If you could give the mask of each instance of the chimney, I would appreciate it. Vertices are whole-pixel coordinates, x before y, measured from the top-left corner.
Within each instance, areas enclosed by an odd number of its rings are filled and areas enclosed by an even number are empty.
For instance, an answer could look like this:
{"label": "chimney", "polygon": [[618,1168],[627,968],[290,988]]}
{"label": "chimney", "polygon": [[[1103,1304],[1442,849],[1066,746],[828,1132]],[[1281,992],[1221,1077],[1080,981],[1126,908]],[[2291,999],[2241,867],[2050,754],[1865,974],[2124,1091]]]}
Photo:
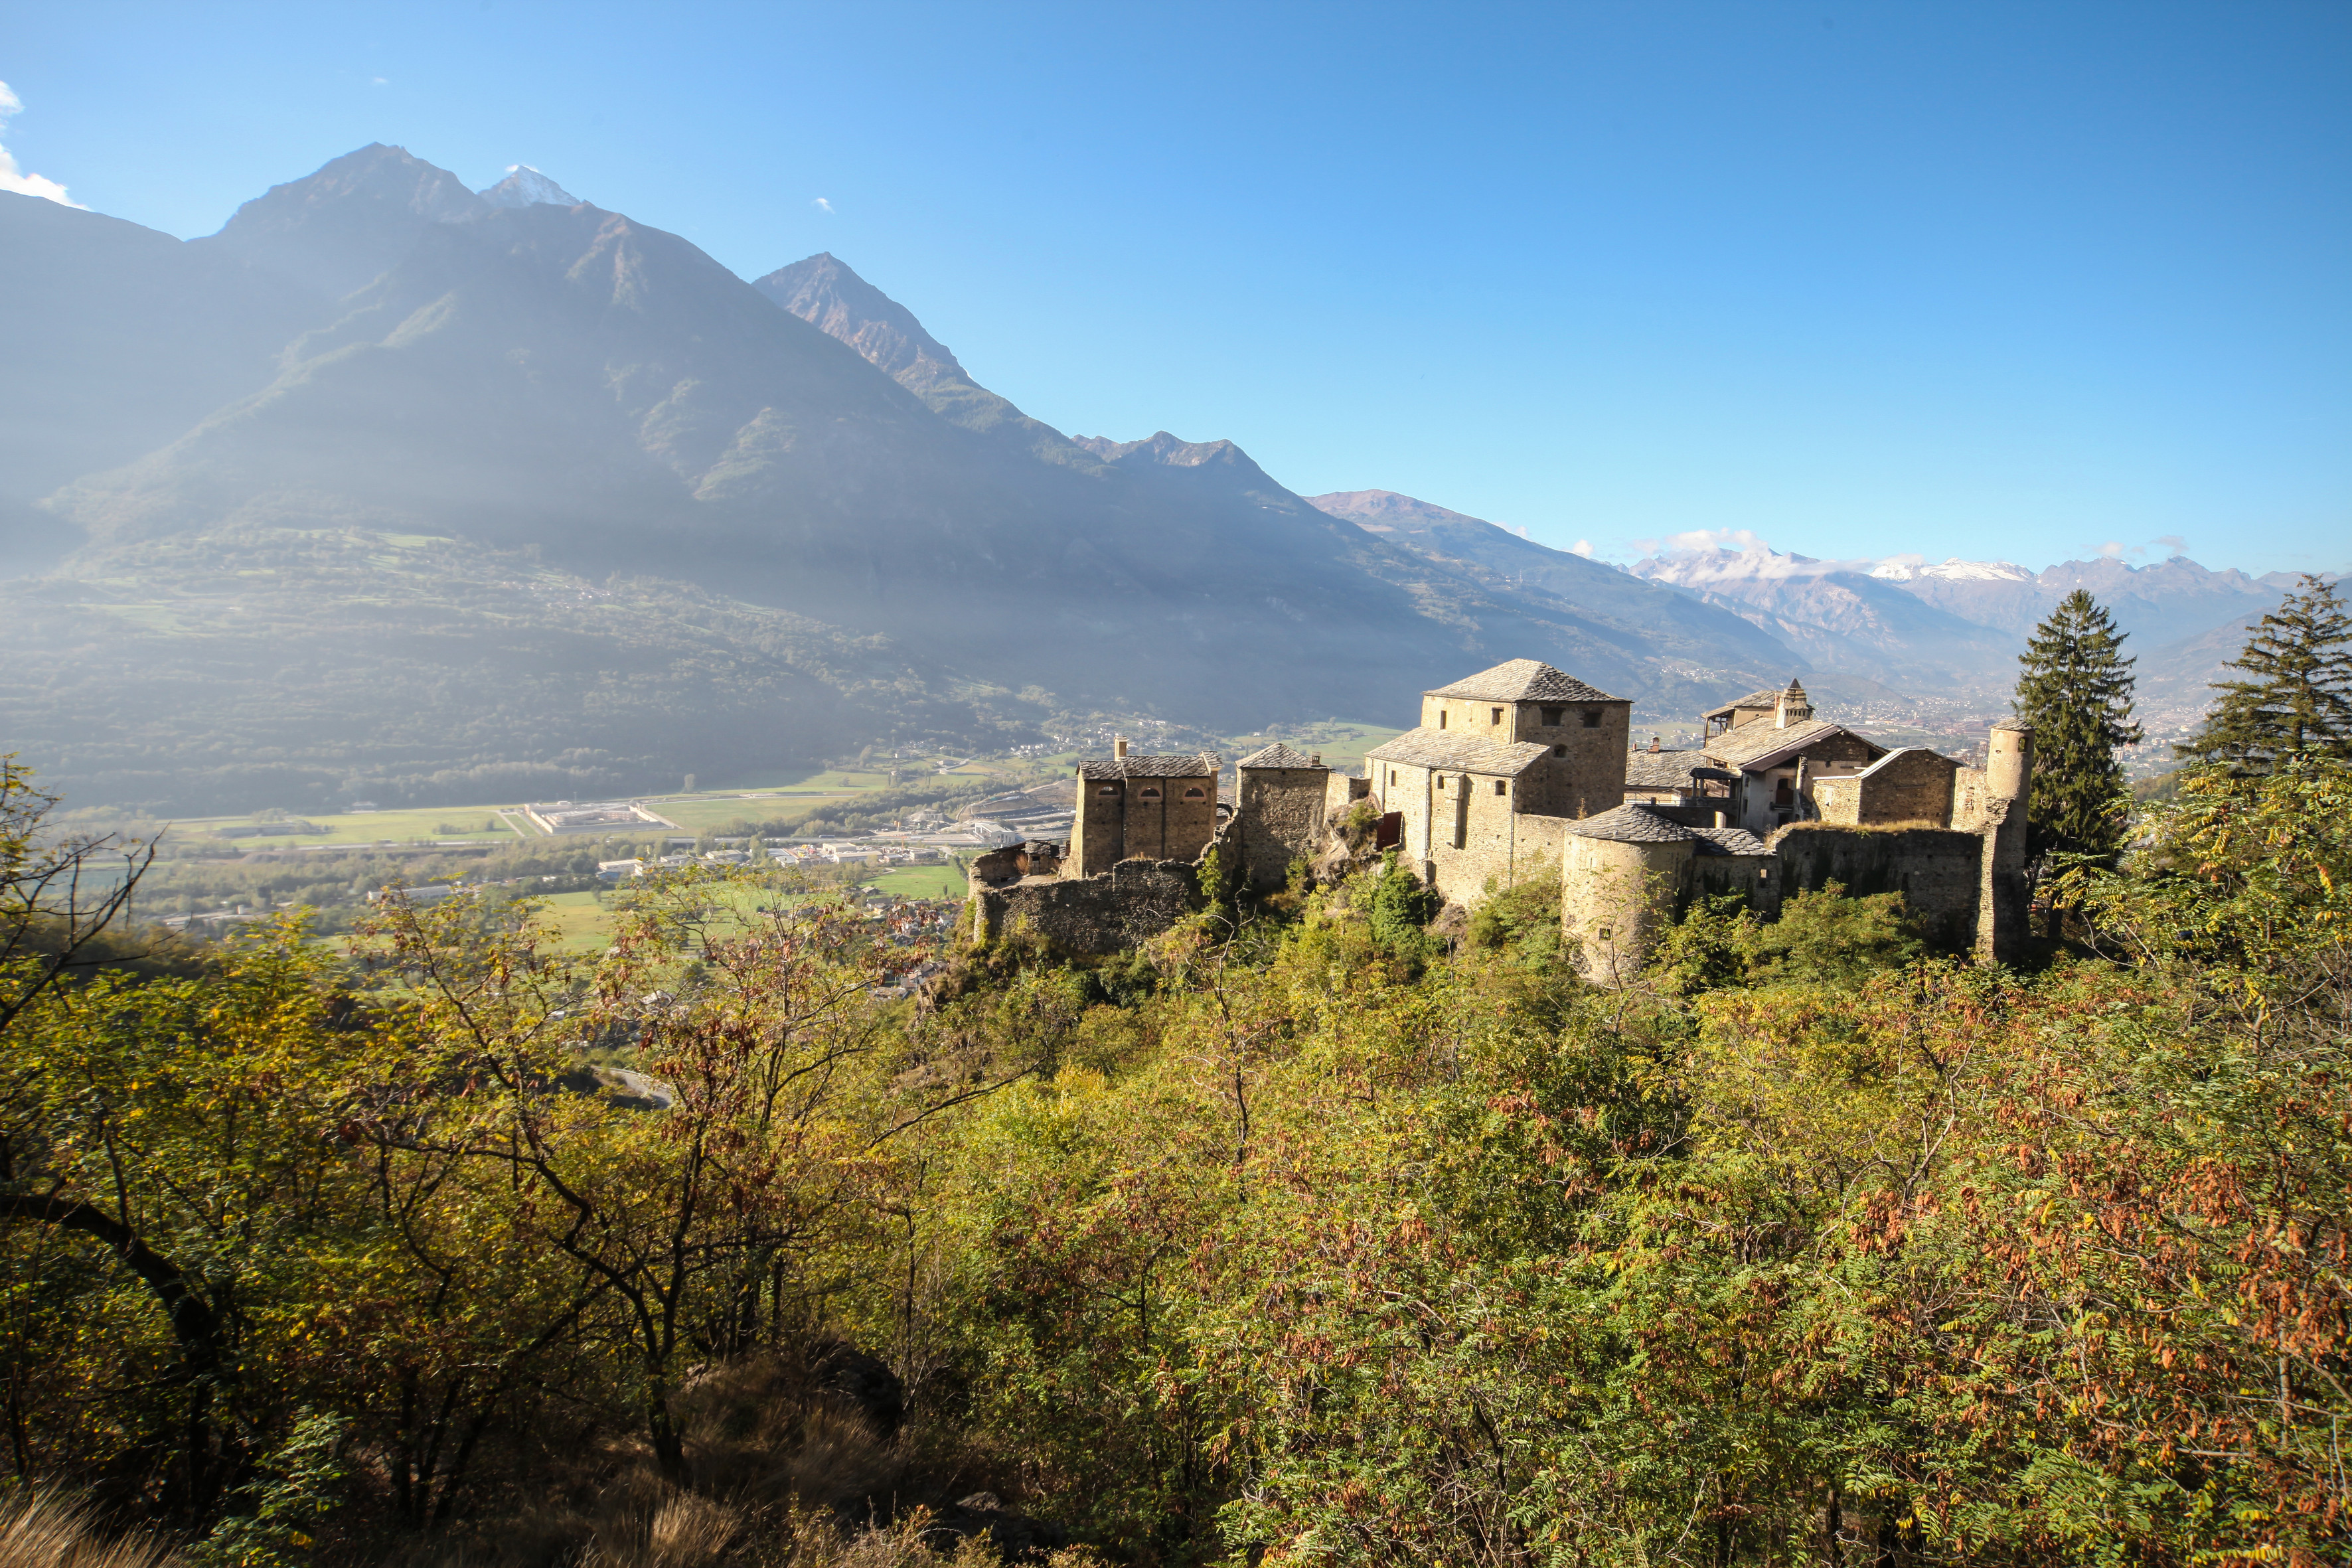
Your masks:
{"label": "chimney", "polygon": [[1124,736],[1114,736],[1114,759],[1124,759],[1128,756],[1129,743]]}
{"label": "chimney", "polygon": [[1658,753],[1661,750],[1661,738],[1654,734],[1648,751],[1653,753]]}
{"label": "chimney", "polygon": [[1812,720],[1813,712],[1809,699],[1799,680],[1794,676],[1780,699],[1776,709],[1775,728],[1785,728]]}
{"label": "chimney", "polygon": [[1319,752],[1310,754],[1310,765],[1318,767],[1322,765]]}

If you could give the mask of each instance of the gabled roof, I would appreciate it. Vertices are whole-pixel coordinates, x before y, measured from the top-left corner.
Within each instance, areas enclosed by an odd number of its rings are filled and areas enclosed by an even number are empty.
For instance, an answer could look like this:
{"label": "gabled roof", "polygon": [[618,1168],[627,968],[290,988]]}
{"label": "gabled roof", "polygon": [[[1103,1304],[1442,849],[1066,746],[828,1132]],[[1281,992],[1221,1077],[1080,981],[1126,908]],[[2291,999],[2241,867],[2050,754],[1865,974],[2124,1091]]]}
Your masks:
{"label": "gabled roof", "polygon": [[1742,725],[1713,739],[1705,749],[1709,756],[1727,766],[1752,772],[1775,766],[1838,733],[1851,736],[1881,755],[1886,749],[1842,725],[1822,721],[1808,721],[1783,727],[1759,722]]}
{"label": "gabled roof", "polygon": [[1956,769],[1961,765],[1957,760],[1925,747],[1902,747],[1889,751],[1862,770],[1856,776],[1867,776],[1908,753],[1918,752],[1934,757],[1936,761]]}
{"label": "gabled roof", "polygon": [[1614,698],[1541,661],[1523,658],[1507,661],[1423,695],[1506,702],[1533,701],[1611,702],[1628,700]]}
{"label": "gabled roof", "polygon": [[1614,842],[1663,843],[1691,841],[1700,835],[1639,804],[1630,804],[1570,824],[1567,831],[1573,836]]}
{"label": "gabled roof", "polygon": [[1153,777],[1195,778],[1213,777],[1221,769],[1221,760],[1213,753],[1186,755],[1133,754],[1121,758],[1081,761],[1076,766],[1077,777],[1097,780]]}
{"label": "gabled roof", "polygon": [[1709,719],[1727,715],[1737,710],[1777,709],[1782,692],[1780,689],[1760,689],[1706,711],[1701,717]]}
{"label": "gabled roof", "polygon": [[1236,764],[1236,768],[1291,770],[1328,769],[1322,763],[1277,742],[1243,758]]}
{"label": "gabled roof", "polygon": [[1707,759],[1703,752],[1694,749],[1657,751],[1636,750],[1630,752],[1624,783],[1628,788],[1685,789],[1692,787],[1692,768],[1705,765]]}
{"label": "gabled roof", "polygon": [[1423,726],[1410,730],[1366,753],[1367,763],[1393,763],[1418,767],[1477,773],[1491,776],[1516,777],[1549,753],[1548,747],[1533,742],[1482,742],[1464,734]]}

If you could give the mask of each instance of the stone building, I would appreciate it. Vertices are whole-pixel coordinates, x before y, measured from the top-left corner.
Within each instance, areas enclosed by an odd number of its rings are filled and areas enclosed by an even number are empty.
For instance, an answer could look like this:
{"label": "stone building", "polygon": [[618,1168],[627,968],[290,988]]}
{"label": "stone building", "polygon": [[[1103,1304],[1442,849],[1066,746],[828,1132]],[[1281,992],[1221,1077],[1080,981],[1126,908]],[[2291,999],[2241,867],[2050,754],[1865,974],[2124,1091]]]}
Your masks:
{"label": "stone building", "polygon": [[1507,886],[1559,856],[1567,821],[1614,808],[1622,801],[1631,702],[1600,691],[1539,661],[1520,658],[1424,694],[1420,725],[1366,753],[1366,793],[1384,816],[1383,841],[1393,842],[1429,884],[1454,901],[1469,902],[1488,885]]}
{"label": "stone building", "polygon": [[1128,858],[1193,861],[1206,849],[1217,828],[1217,778],[1222,763],[1216,755],[1129,754],[1127,741],[1115,738],[1113,758],[1077,763],[1078,793],[1064,874],[1082,878],[1096,875]]}
{"label": "stone building", "polygon": [[1235,820],[1231,840],[1239,847],[1242,878],[1255,889],[1278,889],[1286,884],[1292,863],[1314,858],[1324,838],[1331,772],[1318,755],[1307,755],[1277,742],[1240,760],[1236,764]]}

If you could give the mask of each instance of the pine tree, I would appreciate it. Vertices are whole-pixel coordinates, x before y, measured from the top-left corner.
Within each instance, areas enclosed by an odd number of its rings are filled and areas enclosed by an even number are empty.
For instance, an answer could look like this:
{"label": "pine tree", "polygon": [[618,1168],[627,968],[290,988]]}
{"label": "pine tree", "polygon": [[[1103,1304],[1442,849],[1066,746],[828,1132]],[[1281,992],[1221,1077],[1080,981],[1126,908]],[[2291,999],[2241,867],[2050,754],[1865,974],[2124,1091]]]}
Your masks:
{"label": "pine tree", "polygon": [[2120,651],[2126,635],[2116,631],[2110,613],[2080,589],[2069,595],[2036,629],[2021,660],[2023,669],[2013,701],[2020,718],[2033,729],[2034,768],[2028,805],[2029,841],[2037,855],[2058,851],[2111,856],[2121,844],[2126,788],[2116,748],[2140,741],[2143,731],[2132,720],[2135,661]]}
{"label": "pine tree", "polygon": [[2352,761],[2352,616],[2332,583],[2306,574],[2298,591],[2286,595],[2276,611],[2265,615],[2240,657],[2227,668],[2243,671],[2248,679],[2213,683],[2220,693],[2197,736],[2175,749],[2182,757],[2223,765],[2239,773],[2265,773],[2281,757],[2301,753]]}

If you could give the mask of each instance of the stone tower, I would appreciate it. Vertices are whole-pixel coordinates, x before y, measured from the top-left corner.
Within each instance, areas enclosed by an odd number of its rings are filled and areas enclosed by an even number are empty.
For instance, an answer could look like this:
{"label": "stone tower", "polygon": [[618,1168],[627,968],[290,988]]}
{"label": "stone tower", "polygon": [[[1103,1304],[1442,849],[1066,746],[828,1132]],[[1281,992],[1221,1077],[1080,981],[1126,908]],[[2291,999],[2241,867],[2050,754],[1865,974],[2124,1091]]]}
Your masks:
{"label": "stone tower", "polygon": [[2031,906],[2026,874],[2027,807],[2032,771],[2032,731],[2014,719],[2001,721],[1990,731],[1984,777],[1985,800],[1975,955],[1979,964],[2014,963],[2021,952]]}
{"label": "stone tower", "polygon": [[1579,963],[1587,979],[1602,985],[1620,985],[1639,971],[1659,928],[1672,921],[1680,882],[1695,851],[1695,834],[1638,805],[1622,806],[1574,824],[1564,841],[1561,865],[1563,931],[1579,944]]}
{"label": "stone tower", "polygon": [[1329,773],[1319,755],[1307,756],[1278,742],[1241,759],[1236,765],[1236,826],[1234,830],[1241,847],[1241,874],[1252,889],[1280,889],[1286,884],[1292,861],[1312,858],[1323,834]]}

